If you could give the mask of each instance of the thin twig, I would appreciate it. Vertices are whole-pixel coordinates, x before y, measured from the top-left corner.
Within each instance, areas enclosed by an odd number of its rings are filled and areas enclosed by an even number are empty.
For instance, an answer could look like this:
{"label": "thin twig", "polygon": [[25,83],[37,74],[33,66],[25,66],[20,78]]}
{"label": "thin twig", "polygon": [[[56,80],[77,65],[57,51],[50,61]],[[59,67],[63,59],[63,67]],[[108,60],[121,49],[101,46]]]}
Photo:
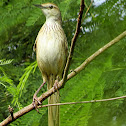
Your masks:
{"label": "thin twig", "polygon": [[92,0],[88,8],[87,9],[83,19],[82,18],[82,23],[86,17],[89,10],[94,0]]}
{"label": "thin twig", "polygon": [[13,114],[14,110],[9,104],[8,109],[11,115],[12,120],[14,120]]}
{"label": "thin twig", "polygon": [[88,103],[100,102],[109,101],[116,100],[124,98],[126,98],[126,96],[123,96],[119,97],[111,98],[107,99],[95,100],[86,101],[74,102],[58,103],[54,104],[50,104],[39,106],[36,108],[41,108],[51,106],[65,105],[77,104]]}
{"label": "thin twig", "polygon": [[63,79],[63,85],[61,86],[64,86],[67,79],[68,72],[72,58],[74,50],[75,44],[76,41],[79,34],[81,25],[81,21],[83,13],[84,7],[85,7],[84,2],[84,0],[81,0],[80,9],[79,15],[77,21],[76,30],[71,42],[71,46],[69,54],[66,65],[64,70]]}

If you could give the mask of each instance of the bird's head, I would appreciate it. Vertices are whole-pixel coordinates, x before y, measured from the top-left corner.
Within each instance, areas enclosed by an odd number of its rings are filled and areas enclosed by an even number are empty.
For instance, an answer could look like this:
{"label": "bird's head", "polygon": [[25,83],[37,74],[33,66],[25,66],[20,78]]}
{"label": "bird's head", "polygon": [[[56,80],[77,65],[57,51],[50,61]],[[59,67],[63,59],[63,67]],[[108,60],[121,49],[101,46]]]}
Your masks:
{"label": "bird's head", "polygon": [[61,14],[59,9],[55,4],[51,3],[44,3],[46,4],[37,5],[33,5],[42,9],[42,11],[46,17],[46,21],[47,19],[60,20],[61,20]]}

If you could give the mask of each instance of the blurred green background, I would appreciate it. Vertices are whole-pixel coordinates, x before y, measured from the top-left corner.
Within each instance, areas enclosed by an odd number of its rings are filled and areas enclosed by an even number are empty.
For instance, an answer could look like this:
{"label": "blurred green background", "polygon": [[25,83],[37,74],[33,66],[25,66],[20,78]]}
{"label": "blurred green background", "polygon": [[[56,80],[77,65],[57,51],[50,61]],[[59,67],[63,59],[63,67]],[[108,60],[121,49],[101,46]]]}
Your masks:
{"label": "blurred green background", "polygon": [[[45,21],[45,18],[40,9],[33,6],[33,4],[37,4],[46,3],[46,0],[0,0],[0,121],[4,120],[9,115],[8,108],[8,104],[14,107],[15,112],[31,103],[34,92],[38,89],[42,82],[41,74],[37,66],[35,54],[32,49],[38,32]],[[60,90],[61,102],[72,102],[108,98],[126,95],[126,38],[123,38],[122,40],[104,52],[93,61],[81,72],[76,76],[67,82],[64,88]],[[70,69],[74,69],[82,63],[87,58],[96,51],[120,34],[126,30],[126,4],[125,0],[94,0],[90,9],[86,17],[82,22],[82,29],[77,40],[71,67]],[[60,106],[60,118],[61,126],[126,126],[126,99],[119,99],[121,100],[110,101],[99,103],[94,103],[70,105]],[[69,47],[70,47],[70,43],[75,31],[78,14],[80,6],[80,0],[48,0],[48,2],[52,2],[58,5],[61,11],[63,22],[62,24],[68,40]],[[10,124],[12,126],[47,126],[47,108],[38,109],[41,114],[39,114],[34,110],[28,113]],[[91,0],[85,0],[85,6],[84,14],[90,4]],[[38,95],[38,96],[46,91],[46,84]],[[47,105],[47,99],[42,103]]]}

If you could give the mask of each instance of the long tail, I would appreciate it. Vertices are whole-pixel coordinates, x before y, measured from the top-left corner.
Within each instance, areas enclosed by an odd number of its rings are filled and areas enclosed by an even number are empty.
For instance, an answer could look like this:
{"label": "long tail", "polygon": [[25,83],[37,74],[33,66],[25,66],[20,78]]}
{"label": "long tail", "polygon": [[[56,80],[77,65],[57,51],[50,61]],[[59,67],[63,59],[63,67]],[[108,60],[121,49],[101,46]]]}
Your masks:
{"label": "long tail", "polygon": [[[48,108],[48,126],[59,126],[59,106],[51,106],[49,107]],[[59,103],[60,99],[59,101],[60,96],[59,98],[59,92],[55,92],[55,93],[51,95],[48,99],[48,104],[52,104]],[[51,75],[48,79],[48,83],[47,86],[48,90],[53,87],[55,80],[55,76]]]}

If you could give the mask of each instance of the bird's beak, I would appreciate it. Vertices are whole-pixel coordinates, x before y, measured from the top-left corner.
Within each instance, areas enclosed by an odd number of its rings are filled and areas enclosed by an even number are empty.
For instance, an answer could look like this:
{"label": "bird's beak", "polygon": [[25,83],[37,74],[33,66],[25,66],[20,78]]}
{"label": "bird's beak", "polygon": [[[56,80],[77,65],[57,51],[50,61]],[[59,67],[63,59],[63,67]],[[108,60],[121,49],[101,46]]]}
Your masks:
{"label": "bird's beak", "polygon": [[35,7],[42,8],[40,9],[47,8],[41,5],[33,4]]}

